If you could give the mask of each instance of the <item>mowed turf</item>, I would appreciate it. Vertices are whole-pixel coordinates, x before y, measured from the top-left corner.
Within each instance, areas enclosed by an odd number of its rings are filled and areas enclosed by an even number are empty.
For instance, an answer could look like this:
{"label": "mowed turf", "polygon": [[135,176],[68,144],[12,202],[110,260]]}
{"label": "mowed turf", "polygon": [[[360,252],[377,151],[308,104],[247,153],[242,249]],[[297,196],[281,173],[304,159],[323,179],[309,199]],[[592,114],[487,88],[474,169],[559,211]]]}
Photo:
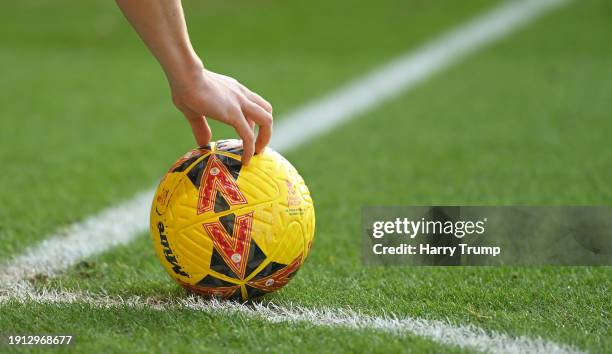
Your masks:
{"label": "mowed turf", "polygon": [[[612,101],[611,52],[606,36],[612,29],[608,18],[612,8],[604,2],[580,2],[548,15],[535,24],[432,79],[428,83],[337,130],[287,155],[308,181],[317,209],[317,232],[312,255],[296,278],[285,289],[264,299],[279,304],[297,303],[307,307],[350,307],[371,314],[395,313],[399,315],[450,320],[461,325],[467,323],[512,334],[537,335],[594,352],[606,352],[612,345],[610,334],[610,281],[612,273],[609,267],[537,267],[473,268],[363,267],[359,260],[359,218],[361,206],[387,204],[609,204],[612,191],[607,183],[612,177],[612,159],[606,139],[612,135],[612,123],[608,119]],[[307,325],[271,324],[242,317],[180,311],[95,310],[85,306],[28,305],[3,307],[1,330],[72,332],[84,340],[77,348],[107,347],[111,350],[166,350],[160,339],[176,345],[177,351],[226,348],[285,351],[289,349],[343,351],[445,351],[450,349],[410,336],[399,337],[368,331],[317,328]],[[148,238],[143,238],[77,265],[59,279],[33,281],[39,286],[64,287],[125,296],[137,295],[157,297],[184,296],[158,265]],[[45,315],[38,323],[31,321],[39,312]]]}
{"label": "mowed turf", "polygon": [[[166,82],[161,71],[112,1],[98,0],[85,2],[28,0],[6,3],[0,13],[0,64],[3,68],[0,89],[0,116],[2,121],[0,159],[3,169],[0,179],[0,240],[0,257],[12,256],[64,225],[74,222],[154,185],[172,162],[195,144],[185,121],[172,105]],[[374,3],[364,1],[347,7],[345,2],[320,0],[308,1],[184,1],[193,41],[208,68],[234,76],[274,103],[276,116],[325,93],[353,77],[447,29],[462,22],[492,3],[484,0],[461,4],[452,1],[434,2],[385,0]],[[214,124],[214,139],[236,137],[232,129]]]}
{"label": "mowed turf", "polygon": [[0,348],[16,352],[30,351],[37,352],[62,351],[69,349],[75,352],[158,353],[219,353],[260,352],[283,353],[343,352],[351,353],[367,351],[373,353],[405,352],[426,353],[468,353],[467,349],[445,346],[419,337],[398,335],[373,330],[321,327],[306,323],[275,323],[239,314],[209,313],[191,310],[161,311],[146,309],[114,308],[102,310],[85,305],[35,305],[13,305],[14,310],[30,313],[40,313],[35,323],[13,312],[6,317],[22,332],[33,333],[43,331],[54,333],[75,333],[72,347],[8,347],[4,345]]}

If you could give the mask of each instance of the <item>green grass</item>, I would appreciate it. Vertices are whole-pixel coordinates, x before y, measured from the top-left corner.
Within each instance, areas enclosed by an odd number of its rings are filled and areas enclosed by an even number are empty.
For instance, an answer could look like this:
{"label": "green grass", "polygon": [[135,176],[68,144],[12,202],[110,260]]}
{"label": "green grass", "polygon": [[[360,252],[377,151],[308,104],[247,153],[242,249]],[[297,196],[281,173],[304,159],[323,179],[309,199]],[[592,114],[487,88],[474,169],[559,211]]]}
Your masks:
{"label": "green grass", "polygon": [[[2,321],[9,321],[22,331],[31,332],[49,331],[55,333],[78,333],[71,348],[79,352],[124,352],[135,353],[166,352],[179,353],[204,352],[208,353],[231,352],[311,353],[316,352],[360,352],[365,348],[374,353],[402,352],[433,353],[445,352],[454,353],[467,352],[458,348],[443,346],[431,341],[412,336],[399,337],[391,334],[370,330],[359,330],[319,327],[303,323],[271,323],[237,314],[228,315],[220,313],[212,314],[187,310],[169,311],[122,309],[100,310],[86,306],[15,305],[14,310]],[[24,318],[24,314],[38,313],[36,325]],[[49,348],[40,348],[36,351],[49,352]],[[25,349],[8,348],[18,352]]]}
{"label": "green grass", "polygon": [[[308,182],[317,210],[317,232],[311,257],[289,286],[263,300],[281,304],[296,303],[308,307],[349,307],[376,316],[388,311],[399,315],[448,320],[517,335],[539,336],[594,352],[608,352],[612,348],[610,291],[611,267],[497,267],[493,268],[365,267],[360,264],[359,216],[362,205],[409,204],[572,204],[611,204],[612,154],[608,153],[612,124],[609,118],[612,105],[612,48],[609,44],[611,4],[601,1],[581,1],[546,16],[534,24],[433,78],[422,86],[287,155]],[[58,306],[27,304],[1,307],[0,332],[71,332],[77,336],[79,352],[106,347],[108,351],[165,351],[170,347],[181,353],[194,350],[319,351],[439,352],[454,349],[411,336],[399,337],[376,332],[321,328],[307,325],[271,324],[243,317],[176,310],[164,312],[127,309],[92,309],[86,305]],[[65,146],[58,143],[57,165],[50,163],[51,175],[76,174],[74,185],[58,178],[59,191],[53,189],[39,204],[55,206],[56,219],[38,221],[49,209],[22,216],[14,207],[31,202],[45,189],[37,183],[20,198],[14,197],[20,183],[33,183],[37,173],[17,181],[12,166],[3,181],[10,211],[3,209],[4,254],[28,244],[59,223],[66,223],[151,184],[178,152],[191,144],[186,127],[169,123],[173,114],[165,102],[154,104],[160,112],[154,113],[148,133],[159,138],[164,130],[169,132],[163,143],[148,142],[148,137],[119,134],[144,119],[133,106],[127,122],[117,117],[103,123],[111,127],[108,156],[91,166],[78,159],[98,157],[101,152],[76,150],[80,132],[73,126],[44,139],[65,139],[61,134],[76,134]],[[282,42],[283,37],[268,27],[249,33],[251,42],[263,33],[279,41],[265,45],[286,55],[280,62],[264,63],[268,50],[249,47],[257,70],[249,69],[228,48],[226,65],[259,85],[286,109],[309,97],[315,96],[364,69],[427,38],[462,17],[422,0],[415,8],[426,12],[413,20],[428,28],[410,32],[415,23],[406,23],[405,32],[395,33],[363,58],[348,59],[343,52],[359,52],[358,34],[336,52],[333,40],[345,36],[344,27],[326,37],[319,34],[312,38],[310,28],[319,21],[309,16],[282,15],[282,11],[313,11],[336,5],[314,2],[315,8],[250,6],[267,20],[284,19],[298,42]],[[34,280],[37,286],[86,290],[124,296],[174,297],[185,294],[166,275],[156,259],[147,236],[81,263],[59,278]],[[390,2],[366,8],[355,18],[365,20],[395,15],[400,2]],[[233,7],[215,2],[211,10],[248,29],[248,16],[230,17]],[[127,83],[123,93],[143,102],[152,99],[153,92],[132,92],[140,83]],[[147,88],[154,87],[154,64],[134,69],[129,74],[148,78]],[[364,42],[379,40],[385,29],[363,26]],[[88,191],[109,190],[109,195],[72,196],[73,189]],[[130,108],[116,96],[107,114]],[[27,151],[30,162],[17,158],[11,162],[31,165],[45,159]],[[327,76],[303,78],[299,75],[319,69],[327,70]],[[318,44],[330,47],[318,58],[312,53]],[[339,21],[348,21],[338,9],[328,11]],[[63,172],[60,167],[68,158],[77,160]],[[221,41],[216,44],[219,64],[224,50]],[[141,144],[145,154],[133,152],[133,144]],[[206,22],[196,25],[196,31],[207,31]],[[15,149],[26,144],[13,137]],[[214,28],[228,42],[230,34]],[[165,94],[162,88],[153,89],[160,98]],[[112,76],[119,80],[127,74],[123,71]],[[324,20],[319,29],[334,26]],[[144,176],[139,180],[124,168]],[[97,150],[103,139],[93,138]],[[279,78],[277,70],[288,70]],[[86,124],[75,118],[74,125]]]}
{"label": "green grass", "polygon": [[[195,144],[187,125],[172,105],[163,74],[111,0],[101,0],[81,2],[28,0],[7,3],[0,14],[0,63],[4,69],[0,89],[0,116],[2,120],[0,158],[3,168],[0,178],[0,238],[3,242],[0,257],[16,253],[64,225],[78,220],[154,184],[171,164]],[[345,3],[321,0],[292,2],[272,1],[255,2],[242,0],[229,3],[218,1],[185,1],[193,40],[208,68],[235,76],[274,103],[277,117],[308,100],[316,98],[353,77],[459,23],[492,3],[485,0],[473,1],[469,3],[384,0],[352,7],[347,15]],[[236,136],[228,127],[214,125],[214,139]]]}
{"label": "green grass", "polygon": [[[583,348],[602,350],[610,344],[609,332],[610,310],[609,298],[611,269],[586,267],[502,267],[496,268],[368,267],[363,267],[359,262],[359,242],[351,238],[352,233],[331,234],[326,227],[320,226],[315,251],[292,283],[278,293],[267,296],[262,300],[284,305],[295,303],[311,308],[351,308],[366,314],[379,315],[394,313],[398,315],[451,321],[457,324],[471,323],[484,328],[518,335],[539,336],[560,342],[576,344]],[[33,281],[38,287],[62,288],[127,297],[135,295],[163,299],[187,294],[173,282],[161,268],[153,251],[148,237],[141,237],[130,245],[119,247],[104,255],[81,263],[59,278]]]}

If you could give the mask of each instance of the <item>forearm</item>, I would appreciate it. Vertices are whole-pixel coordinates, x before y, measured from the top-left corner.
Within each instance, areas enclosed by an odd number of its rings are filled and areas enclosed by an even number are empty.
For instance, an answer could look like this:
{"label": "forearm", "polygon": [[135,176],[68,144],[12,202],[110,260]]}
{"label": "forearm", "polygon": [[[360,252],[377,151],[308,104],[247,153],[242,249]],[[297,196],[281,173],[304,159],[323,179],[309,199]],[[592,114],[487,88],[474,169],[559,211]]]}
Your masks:
{"label": "forearm", "polygon": [[[168,79],[171,88],[173,103],[185,116],[191,126],[195,138],[199,146],[205,146],[211,139],[211,131],[207,121],[208,116],[232,126],[243,140],[243,148],[242,163],[247,166],[254,152],[261,152],[269,142],[272,133],[273,117],[270,103],[232,78],[205,70],[201,61],[193,49],[189,37],[180,0],[115,0],[124,14],[161,65]],[[256,141],[254,135],[254,127],[257,123],[259,127]]]}
{"label": "forearm", "polygon": [[180,0],[115,0],[123,13],[161,65],[172,87],[188,81],[191,76],[203,70],[203,64],[193,49],[189,38]]}

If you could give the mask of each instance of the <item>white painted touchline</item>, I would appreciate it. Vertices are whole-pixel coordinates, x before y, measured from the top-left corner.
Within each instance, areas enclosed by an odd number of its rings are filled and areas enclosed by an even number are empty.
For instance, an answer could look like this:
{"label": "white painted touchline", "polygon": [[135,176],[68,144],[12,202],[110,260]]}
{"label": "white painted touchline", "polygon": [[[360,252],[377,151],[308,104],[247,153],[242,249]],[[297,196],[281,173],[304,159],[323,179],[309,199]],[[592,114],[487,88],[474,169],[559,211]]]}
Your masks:
{"label": "white painted touchline", "polygon": [[148,228],[148,217],[150,204],[153,197],[153,189],[140,194],[128,201],[104,210],[100,213],[60,230],[34,247],[4,264],[0,272],[0,292],[12,289],[19,286],[23,287],[22,280],[30,278],[40,274],[45,275],[52,275],[73,265],[84,258],[98,254],[115,246],[127,243]]}
{"label": "white painted touchline", "polygon": [[528,0],[526,1],[508,1],[496,8],[453,30],[415,50],[408,52],[385,65],[378,67],[370,73],[351,82],[328,95],[297,110],[288,119],[280,121],[275,130],[271,145],[280,151],[290,149],[330,130],[341,124],[410,89],[427,79],[433,74],[446,68],[486,45],[507,35],[520,26],[534,19],[548,10],[569,2],[565,0]]}
{"label": "white painted touchline", "polygon": [[[24,253],[5,263],[0,270],[0,303],[11,301],[33,301],[51,303],[85,302],[98,307],[126,306],[164,309],[173,306],[209,311],[239,312],[276,322],[303,321],[316,325],[379,329],[396,333],[411,333],[429,338],[445,344],[465,346],[485,351],[502,352],[573,352],[569,347],[536,339],[514,338],[503,334],[487,332],[472,326],[455,326],[441,322],[413,319],[384,318],[367,316],[344,310],[315,311],[297,307],[254,306],[248,307],[227,302],[223,303],[196,298],[180,299],[160,305],[153,304],[150,300],[140,298],[124,299],[65,292],[36,291],[24,280],[40,274],[52,275],[69,267],[85,257],[96,255],[117,245],[129,243],[139,234],[147,230],[149,206],[154,190],[148,190],[128,201],[112,207],[58,232]],[[548,10],[568,2],[565,0],[524,0],[510,1],[412,52],[408,53],[320,99],[279,120],[271,146],[280,151],[285,152],[363,113],[402,92],[412,88],[433,74],[455,63],[463,57],[496,40]]]}
{"label": "white painted touchline", "polygon": [[377,330],[399,335],[410,334],[426,338],[445,345],[455,346],[493,353],[579,353],[579,349],[537,338],[515,337],[493,331],[487,331],[471,325],[454,325],[447,322],[406,317],[400,318],[395,316],[381,317],[366,315],[348,309],[310,309],[295,305],[254,304],[246,305],[230,301],[207,300],[196,296],[190,296],[182,298],[150,299],[135,296],[126,298],[97,295],[86,293],[60,292],[44,289],[37,292],[19,292],[10,296],[0,295],[0,304],[8,302],[17,303],[33,302],[55,304],[67,304],[80,303],[103,309],[122,307],[159,310],[185,309],[216,313],[239,314],[249,317],[277,323],[290,323],[301,322],[316,326]]}

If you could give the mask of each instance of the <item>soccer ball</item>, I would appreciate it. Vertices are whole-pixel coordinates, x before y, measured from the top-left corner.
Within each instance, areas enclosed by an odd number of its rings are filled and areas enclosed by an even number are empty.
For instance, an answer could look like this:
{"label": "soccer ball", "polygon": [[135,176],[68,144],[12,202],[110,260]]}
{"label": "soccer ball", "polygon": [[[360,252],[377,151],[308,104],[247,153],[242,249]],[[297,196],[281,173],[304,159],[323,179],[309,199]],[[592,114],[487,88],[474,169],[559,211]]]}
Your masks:
{"label": "soccer ball", "polygon": [[188,152],[175,163],[164,177],[157,189],[152,205],[150,222],[151,234],[155,249],[166,271],[182,286],[202,295],[216,297],[247,300],[279,289],[289,282],[309,254],[314,236],[315,218],[313,203],[306,185],[294,167],[278,153],[267,147],[263,153],[254,156],[247,168],[241,165],[242,144],[237,140],[224,140]]}

